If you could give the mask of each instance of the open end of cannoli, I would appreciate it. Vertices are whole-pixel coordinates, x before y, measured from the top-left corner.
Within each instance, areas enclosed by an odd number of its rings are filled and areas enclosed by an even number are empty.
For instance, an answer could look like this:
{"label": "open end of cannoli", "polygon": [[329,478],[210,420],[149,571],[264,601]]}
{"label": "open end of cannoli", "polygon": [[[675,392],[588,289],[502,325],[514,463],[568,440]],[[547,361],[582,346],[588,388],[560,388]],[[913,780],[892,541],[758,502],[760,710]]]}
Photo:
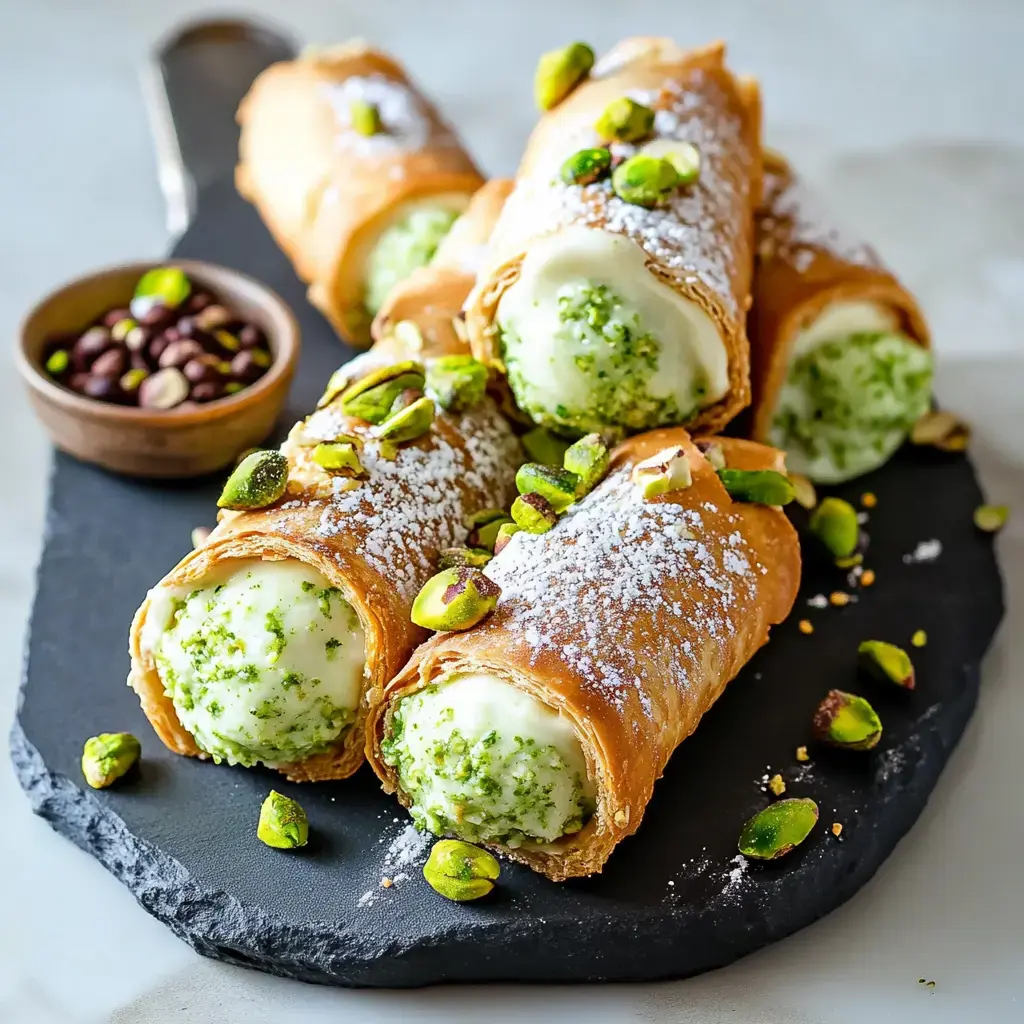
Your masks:
{"label": "open end of cannoli", "polygon": [[786,451],[788,468],[820,483],[837,483],[857,477],[885,463],[903,442],[914,422],[931,407],[932,361],[929,351],[899,331],[899,319],[892,310],[875,302],[832,302],[793,338],[785,379],[770,420],[769,443]]}
{"label": "open end of cannoli", "polygon": [[153,592],[139,646],[150,655],[183,728],[191,734],[200,749],[219,761],[250,766],[261,762],[271,766],[298,762],[333,745],[356,717],[365,662],[365,636],[357,615],[336,587],[298,560],[229,559],[193,589],[162,587]]}
{"label": "open end of cannoli", "polygon": [[571,721],[528,693],[493,674],[459,672],[439,677],[437,682],[399,700],[390,719],[390,731],[380,746],[383,761],[396,769],[399,785],[410,802],[410,810],[417,825],[439,835],[454,835],[471,842],[499,843],[508,847],[549,843],[580,830],[595,809],[595,786],[588,776],[585,756]]}
{"label": "open end of cannoli", "polygon": [[696,411],[720,400],[729,389],[728,356],[715,322],[700,305],[680,295],[649,271],[646,252],[630,238],[598,229],[575,226],[539,241],[526,253],[518,279],[502,295],[497,312],[502,359],[519,406],[537,423],[559,430],[582,433],[618,428],[633,432],[690,419]]}

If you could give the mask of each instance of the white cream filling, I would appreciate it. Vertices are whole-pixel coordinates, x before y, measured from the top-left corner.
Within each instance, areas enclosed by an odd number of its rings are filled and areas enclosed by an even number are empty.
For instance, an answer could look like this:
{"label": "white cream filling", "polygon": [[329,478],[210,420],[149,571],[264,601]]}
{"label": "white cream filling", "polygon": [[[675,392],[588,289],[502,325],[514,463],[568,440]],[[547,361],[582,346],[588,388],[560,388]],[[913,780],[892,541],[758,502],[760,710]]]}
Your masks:
{"label": "white cream filling", "polygon": [[796,333],[789,355],[789,365],[822,343],[841,339],[860,333],[879,333],[895,331],[899,326],[899,319],[891,309],[873,302],[861,301],[842,301],[828,304],[816,318]]}
{"label": "white cream filling", "polygon": [[[645,335],[655,338],[660,346],[656,368],[643,382],[644,393],[656,401],[673,401],[683,414],[719,401],[728,392],[728,357],[714,321],[696,304],[676,293],[647,269],[645,251],[629,238],[598,229],[574,226],[535,242],[524,258],[519,279],[501,296],[496,319],[503,331],[513,331],[520,341],[515,353],[519,376],[529,384],[525,405],[556,412],[561,406],[592,420],[596,375],[579,366],[578,357],[587,355],[587,346],[566,343],[561,299],[567,288],[603,286],[620,298]],[[656,424],[625,424],[634,430]]]}

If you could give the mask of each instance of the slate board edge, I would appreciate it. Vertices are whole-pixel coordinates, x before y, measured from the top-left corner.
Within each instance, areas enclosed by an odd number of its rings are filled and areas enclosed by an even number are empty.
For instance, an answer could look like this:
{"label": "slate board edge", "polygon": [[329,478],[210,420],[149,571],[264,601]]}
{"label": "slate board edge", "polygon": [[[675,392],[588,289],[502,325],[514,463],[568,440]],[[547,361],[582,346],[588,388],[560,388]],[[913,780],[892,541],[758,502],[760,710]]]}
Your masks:
{"label": "slate board edge", "polygon": [[[899,776],[904,784],[887,795],[873,828],[855,831],[847,841],[863,848],[821,911],[813,898],[781,922],[760,921],[764,929],[748,928],[743,942],[726,955],[681,973],[668,965],[675,941],[685,942],[686,935],[667,936],[664,912],[640,914],[632,926],[631,962],[625,949],[619,973],[594,972],[583,957],[562,959],[555,953],[564,941],[586,949],[586,936],[581,930],[566,936],[540,936],[536,928],[505,937],[502,960],[512,969],[482,972],[470,954],[482,937],[476,928],[449,937],[448,943],[371,950],[335,922],[319,922],[297,929],[304,932],[302,947],[318,951],[316,959],[289,963],[281,954],[295,945],[297,927],[281,922],[221,891],[199,887],[180,863],[128,831],[121,818],[65,775],[49,771],[16,720],[9,737],[14,770],[36,814],[102,864],[133,893],[140,905],[199,953],[218,960],[308,982],[355,987],[414,987],[455,982],[510,982],[557,983],[655,981],[687,977],[725,965],[805,927],[847,901],[873,876],[921,813],[936,782],[976,707],[980,686],[980,669],[969,667],[960,699],[941,708],[929,722],[930,730],[910,735],[905,746],[915,752],[913,773]],[[525,973],[523,961],[552,966]],[[546,953],[538,962],[535,949],[542,942]]]}

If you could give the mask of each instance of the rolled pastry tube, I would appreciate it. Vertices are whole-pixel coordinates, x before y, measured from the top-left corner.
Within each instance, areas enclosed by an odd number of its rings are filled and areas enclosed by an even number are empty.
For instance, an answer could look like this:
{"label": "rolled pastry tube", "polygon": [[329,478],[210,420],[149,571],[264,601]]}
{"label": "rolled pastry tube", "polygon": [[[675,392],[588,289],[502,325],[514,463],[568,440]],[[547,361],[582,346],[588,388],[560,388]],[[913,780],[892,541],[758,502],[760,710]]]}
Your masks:
{"label": "rolled pastry tube", "polygon": [[[467,516],[487,508],[508,506],[522,450],[489,397],[460,414],[439,413],[426,434],[389,452],[367,423],[345,415],[337,398],[294,427],[282,449],[289,461],[288,491],[275,506],[253,511],[225,512],[206,543],[189,554],[150,591],[135,616],[130,633],[131,670],[129,681],[162,742],[179,754],[250,766],[262,762],[296,781],[345,778],[363,761],[366,703],[397,672],[427,633],[410,622],[411,604],[422,584],[434,573],[439,551],[465,542]],[[354,436],[364,479],[333,475],[314,461],[315,443]],[[377,364],[371,351],[350,364],[352,380]]]}
{"label": "rolled pastry tube", "polygon": [[[437,634],[417,650],[409,664],[391,681],[368,721],[368,759],[388,792],[395,792],[422,828],[496,848],[555,880],[599,872],[616,845],[638,828],[655,785],[671,755],[793,605],[801,571],[797,536],[781,509],[731,500],[713,468],[683,429],[675,428],[635,436],[614,451],[609,475],[592,493],[568,510],[547,534],[516,533],[484,571],[502,590],[494,613],[472,630]],[[645,500],[631,473],[636,464],[669,449],[680,449],[691,470],[692,485]],[[718,441],[731,468],[780,469],[781,453],[746,440],[723,438]]]}
{"label": "rolled pastry tube", "polygon": [[[667,39],[627,39],[599,60],[592,75],[540,120],[530,139],[511,194],[491,238],[483,271],[467,305],[467,329],[476,358],[502,366],[521,409],[537,423],[571,436],[591,431],[632,433],[670,423],[717,431],[749,403],[749,354],[745,328],[753,261],[753,215],[760,194],[760,95],[754,80],[734,77],[726,67],[723,44],[686,52]],[[696,182],[679,186],[651,210],[620,199],[608,178],[583,185],[564,183],[561,167],[573,154],[605,144],[594,125],[606,107],[625,96],[656,111],[652,134],[638,143],[611,142],[612,163],[639,153],[664,158],[689,143],[699,151],[700,169]]]}
{"label": "rolled pastry tube", "polygon": [[778,154],[765,154],[765,198],[757,219],[758,243],[753,302],[750,317],[753,395],[753,437],[786,450],[788,468],[821,483],[837,483],[857,477],[885,463],[903,442],[912,424],[930,408],[932,375],[928,328],[916,301],[870,247],[846,235],[821,211],[819,202]]}
{"label": "rolled pastry tube", "polygon": [[255,205],[273,235],[309,288],[308,296],[344,338],[355,344],[369,344],[370,322],[391,288],[416,268],[425,265],[483,180],[454,133],[392,58],[359,42],[272,65],[258,77],[239,108],[240,155],[235,182],[240,193]]}

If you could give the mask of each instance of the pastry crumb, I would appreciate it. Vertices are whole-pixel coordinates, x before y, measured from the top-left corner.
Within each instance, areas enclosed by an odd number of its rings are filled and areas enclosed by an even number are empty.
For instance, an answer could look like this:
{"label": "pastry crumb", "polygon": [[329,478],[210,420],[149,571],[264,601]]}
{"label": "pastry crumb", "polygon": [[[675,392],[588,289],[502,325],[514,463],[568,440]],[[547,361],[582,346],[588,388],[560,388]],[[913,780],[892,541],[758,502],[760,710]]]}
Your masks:
{"label": "pastry crumb", "polygon": [[786,790],[786,786],[781,774],[776,773],[768,782],[768,787],[775,796],[781,796]]}
{"label": "pastry crumb", "polygon": [[795,756],[798,762],[805,762],[809,760],[808,750],[806,746],[799,746],[796,750]]}
{"label": "pastry crumb", "polygon": [[914,647],[920,648],[926,646],[928,637],[925,630],[919,629],[912,634],[911,643]]}
{"label": "pastry crumb", "polygon": [[829,596],[829,600],[831,604],[838,607],[842,607],[850,603],[850,595],[841,591],[834,591]]}
{"label": "pastry crumb", "polygon": [[393,884],[393,880],[388,877],[382,877],[380,884],[382,888],[390,888]]}
{"label": "pastry crumb", "polygon": [[859,578],[859,582],[862,587],[868,587],[873,585],[876,579],[876,575],[873,569],[865,569]]}
{"label": "pastry crumb", "polygon": [[834,822],[831,827],[831,831],[834,836],[838,837],[841,835],[843,828],[842,824],[838,822]]}
{"label": "pastry crumb", "polygon": [[877,496],[872,492],[865,492],[861,497],[861,503],[864,508],[870,509],[876,507],[878,502]]}
{"label": "pastry crumb", "polygon": [[812,634],[814,631],[814,626],[808,619],[803,619],[798,622],[798,627],[801,633],[808,635]]}

